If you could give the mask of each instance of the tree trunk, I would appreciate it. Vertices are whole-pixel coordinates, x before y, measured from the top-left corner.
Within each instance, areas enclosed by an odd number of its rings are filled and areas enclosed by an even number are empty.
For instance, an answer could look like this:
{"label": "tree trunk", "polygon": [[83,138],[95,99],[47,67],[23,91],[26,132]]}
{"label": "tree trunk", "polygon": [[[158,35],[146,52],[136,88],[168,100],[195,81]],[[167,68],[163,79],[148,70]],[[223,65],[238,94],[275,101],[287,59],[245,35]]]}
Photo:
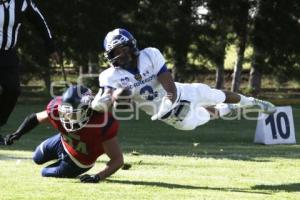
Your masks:
{"label": "tree trunk", "polygon": [[232,92],[237,92],[239,91],[241,78],[242,67],[244,60],[244,54],[246,46],[246,44],[247,40],[246,31],[245,34],[240,36],[239,38],[239,42],[237,50],[237,58],[236,63],[234,68],[232,84],[231,89]]}
{"label": "tree trunk", "polygon": [[260,92],[261,88],[262,70],[262,68],[264,64],[264,58],[263,54],[258,50],[260,49],[254,47],[254,53],[252,62],[252,66],[250,72],[249,86],[253,91],[253,95],[257,95]]}
{"label": "tree trunk", "polygon": [[173,69],[172,73],[175,81],[181,82],[185,82],[184,71],[184,67],[186,66],[187,62],[186,56],[185,58],[186,53],[182,52],[180,54],[176,52],[174,58],[175,56],[175,60]]}
{"label": "tree trunk", "polygon": [[43,80],[45,84],[47,91],[50,91],[51,83],[51,79],[50,68],[49,64],[48,64],[45,69],[44,73],[43,74]]}
{"label": "tree trunk", "polygon": [[83,66],[80,65],[79,68],[79,76],[82,76],[84,73]]}
{"label": "tree trunk", "polygon": [[216,69],[216,89],[222,89],[224,85],[224,65],[218,65]]}
{"label": "tree trunk", "polygon": [[93,74],[98,73],[97,71],[98,65],[97,56],[94,54],[90,52],[88,54],[88,72],[89,74]]}
{"label": "tree trunk", "polygon": [[242,69],[244,60],[244,55],[247,42],[248,34],[249,14],[250,5],[249,1],[239,1],[237,5],[238,7],[239,12],[238,17],[239,15],[238,20],[235,20],[234,27],[234,29],[237,35],[237,42],[238,40],[237,49],[237,58],[234,69],[232,82],[231,89],[232,92],[238,92],[240,88],[241,76]]}
{"label": "tree trunk", "polygon": [[[216,89],[223,89],[224,87],[224,65],[226,50],[226,42],[222,42],[221,41],[220,47],[220,51],[218,57],[216,59]],[[223,38],[225,38],[224,36]],[[225,41],[225,39],[223,40]]]}
{"label": "tree trunk", "polygon": [[[187,66],[188,62],[187,55],[189,51],[189,47],[191,42],[191,29],[192,5],[192,1],[190,0],[183,0],[179,6],[177,7],[177,11],[178,19],[174,24],[174,31],[173,29],[174,35],[173,41],[174,61],[173,76],[175,80],[180,82],[185,81],[183,72],[184,72]],[[186,31],[181,31],[184,30]]]}
{"label": "tree trunk", "polygon": [[250,83],[250,88],[253,89],[253,93],[252,91],[253,96],[255,96],[260,92],[261,86],[261,82],[262,74],[258,68],[252,67],[250,71],[250,78],[249,85]]}
{"label": "tree trunk", "polygon": [[39,67],[37,67],[41,69],[40,72],[41,77],[42,75],[42,79],[46,88],[46,90],[50,92],[51,86],[51,73],[50,69],[51,69],[50,63],[48,59],[49,58],[43,57],[40,61],[40,67],[39,64],[37,63],[36,63]]}
{"label": "tree trunk", "polygon": [[265,60],[265,58],[262,41],[263,41],[263,37],[260,35],[264,32],[262,30],[263,28],[261,22],[262,15],[263,15],[261,7],[262,7],[262,2],[264,1],[258,0],[257,3],[256,8],[257,10],[256,15],[254,19],[254,29],[252,35],[253,53],[252,64],[250,72],[249,87],[252,91],[252,95],[255,96],[259,93],[261,88],[262,70],[265,63],[264,58]]}

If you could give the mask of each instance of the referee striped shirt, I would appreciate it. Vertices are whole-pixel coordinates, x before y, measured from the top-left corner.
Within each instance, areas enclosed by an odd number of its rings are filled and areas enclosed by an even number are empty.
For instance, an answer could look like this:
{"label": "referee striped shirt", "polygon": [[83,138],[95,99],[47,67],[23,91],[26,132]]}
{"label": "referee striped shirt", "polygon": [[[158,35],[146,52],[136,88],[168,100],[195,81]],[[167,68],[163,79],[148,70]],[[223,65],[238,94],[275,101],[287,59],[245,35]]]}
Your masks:
{"label": "referee striped shirt", "polygon": [[47,47],[51,53],[55,51],[51,33],[45,20],[43,16],[37,7],[32,0],[0,0],[0,51],[5,51],[12,50],[16,45],[18,38],[18,33],[22,23],[24,17],[28,18],[28,19],[33,25],[37,27],[46,43]]}

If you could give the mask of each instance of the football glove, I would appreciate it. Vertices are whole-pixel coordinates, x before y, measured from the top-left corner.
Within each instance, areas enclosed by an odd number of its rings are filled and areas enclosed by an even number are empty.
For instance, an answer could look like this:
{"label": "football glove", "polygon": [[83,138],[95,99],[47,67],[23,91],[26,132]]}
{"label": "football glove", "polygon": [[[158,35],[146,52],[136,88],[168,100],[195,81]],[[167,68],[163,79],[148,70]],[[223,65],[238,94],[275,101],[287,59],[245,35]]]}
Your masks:
{"label": "football glove", "polygon": [[15,142],[14,141],[19,139],[19,138],[23,135],[18,132],[17,132],[10,134],[5,136],[5,137],[4,141],[5,139],[5,144],[7,145],[11,145]]}
{"label": "football glove", "polygon": [[100,89],[99,91],[93,100],[92,100],[90,105],[92,109],[99,112],[108,110],[108,109],[112,102],[112,95],[108,93],[103,93],[102,89],[101,91]]}
{"label": "football glove", "polygon": [[158,112],[151,117],[151,120],[158,120],[160,119],[174,108],[175,106],[172,102],[168,97],[163,97]]}
{"label": "football glove", "polygon": [[92,102],[94,99],[94,97],[89,95],[85,95],[87,96],[83,96],[81,100],[81,103],[84,104],[89,105],[91,107]]}
{"label": "football glove", "polygon": [[99,175],[95,174],[97,175],[93,175],[85,174],[86,175],[82,175],[80,178],[80,181],[83,183],[98,183],[100,180],[101,179]]}
{"label": "football glove", "polygon": [[13,133],[6,136],[5,139],[6,145],[10,145],[13,144],[15,140],[17,140],[23,135],[27,133],[34,128],[39,124],[36,113],[33,113],[27,116],[19,127],[17,131]]}

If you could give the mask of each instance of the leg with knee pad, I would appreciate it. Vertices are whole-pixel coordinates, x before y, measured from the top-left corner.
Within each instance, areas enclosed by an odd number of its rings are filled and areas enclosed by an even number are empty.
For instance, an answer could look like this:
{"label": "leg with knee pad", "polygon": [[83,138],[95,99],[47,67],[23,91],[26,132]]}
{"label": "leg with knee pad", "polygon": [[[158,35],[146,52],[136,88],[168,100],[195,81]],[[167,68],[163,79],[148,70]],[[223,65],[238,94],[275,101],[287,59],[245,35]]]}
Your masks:
{"label": "leg with knee pad", "polygon": [[46,162],[50,160],[45,158],[47,157],[45,157],[43,147],[44,149],[44,142],[40,144],[36,149],[33,156],[33,160],[36,164],[41,165],[39,164],[44,164]]}
{"label": "leg with knee pad", "polygon": [[39,145],[36,149],[33,155],[33,161],[37,164],[42,164],[48,162],[48,161],[58,159],[60,154],[63,152],[63,148],[60,139],[60,134],[58,134],[56,135],[51,137],[46,140]]}

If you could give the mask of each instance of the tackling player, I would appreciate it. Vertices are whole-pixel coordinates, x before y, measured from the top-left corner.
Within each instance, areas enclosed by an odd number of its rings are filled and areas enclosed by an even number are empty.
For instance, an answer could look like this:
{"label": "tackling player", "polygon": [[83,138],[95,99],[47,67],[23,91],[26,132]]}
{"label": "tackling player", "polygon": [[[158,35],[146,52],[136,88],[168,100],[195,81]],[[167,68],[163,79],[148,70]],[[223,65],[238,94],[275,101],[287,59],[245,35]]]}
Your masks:
{"label": "tackling player", "polygon": [[61,97],[57,97],[49,102],[46,110],[41,112],[32,114],[26,117],[26,118],[16,132],[6,136],[5,140],[7,145],[11,145],[23,135],[30,131],[39,124],[45,122],[51,123],[59,132],[59,133],[42,142],[36,149],[32,158],[36,164],[43,164],[51,160],[57,160],[56,162],[42,169],[41,176],[50,177],[61,177],[74,178],[92,168],[99,156],[106,154],[110,159],[105,168],[94,175],[90,175],[86,174],[80,177],[80,182],[88,182],[95,183],[101,181],[115,172],[123,165],[123,156],[117,138],[119,123],[114,119],[110,113],[102,113],[94,112],[90,109],[89,105],[93,97],[89,89],[82,86],[72,86],[65,91]]}
{"label": "tackling player", "polygon": [[124,90],[131,94],[130,99],[141,109],[151,116],[151,120],[161,120],[170,125],[181,130],[191,130],[207,122],[212,118],[210,112],[217,112],[217,116],[223,116],[231,112],[232,108],[243,107],[258,106],[260,111],[270,114],[276,111],[275,106],[268,102],[234,93],[210,88],[207,84],[195,83],[190,84],[174,82],[170,73],[167,69],[166,62],[163,56],[159,50],[151,47],[139,51],[135,38],[127,30],[118,28],[108,33],[104,40],[105,55],[111,67],[103,71],[99,76],[100,88],[101,88],[92,103],[92,108],[99,111],[106,105],[111,105]]}

